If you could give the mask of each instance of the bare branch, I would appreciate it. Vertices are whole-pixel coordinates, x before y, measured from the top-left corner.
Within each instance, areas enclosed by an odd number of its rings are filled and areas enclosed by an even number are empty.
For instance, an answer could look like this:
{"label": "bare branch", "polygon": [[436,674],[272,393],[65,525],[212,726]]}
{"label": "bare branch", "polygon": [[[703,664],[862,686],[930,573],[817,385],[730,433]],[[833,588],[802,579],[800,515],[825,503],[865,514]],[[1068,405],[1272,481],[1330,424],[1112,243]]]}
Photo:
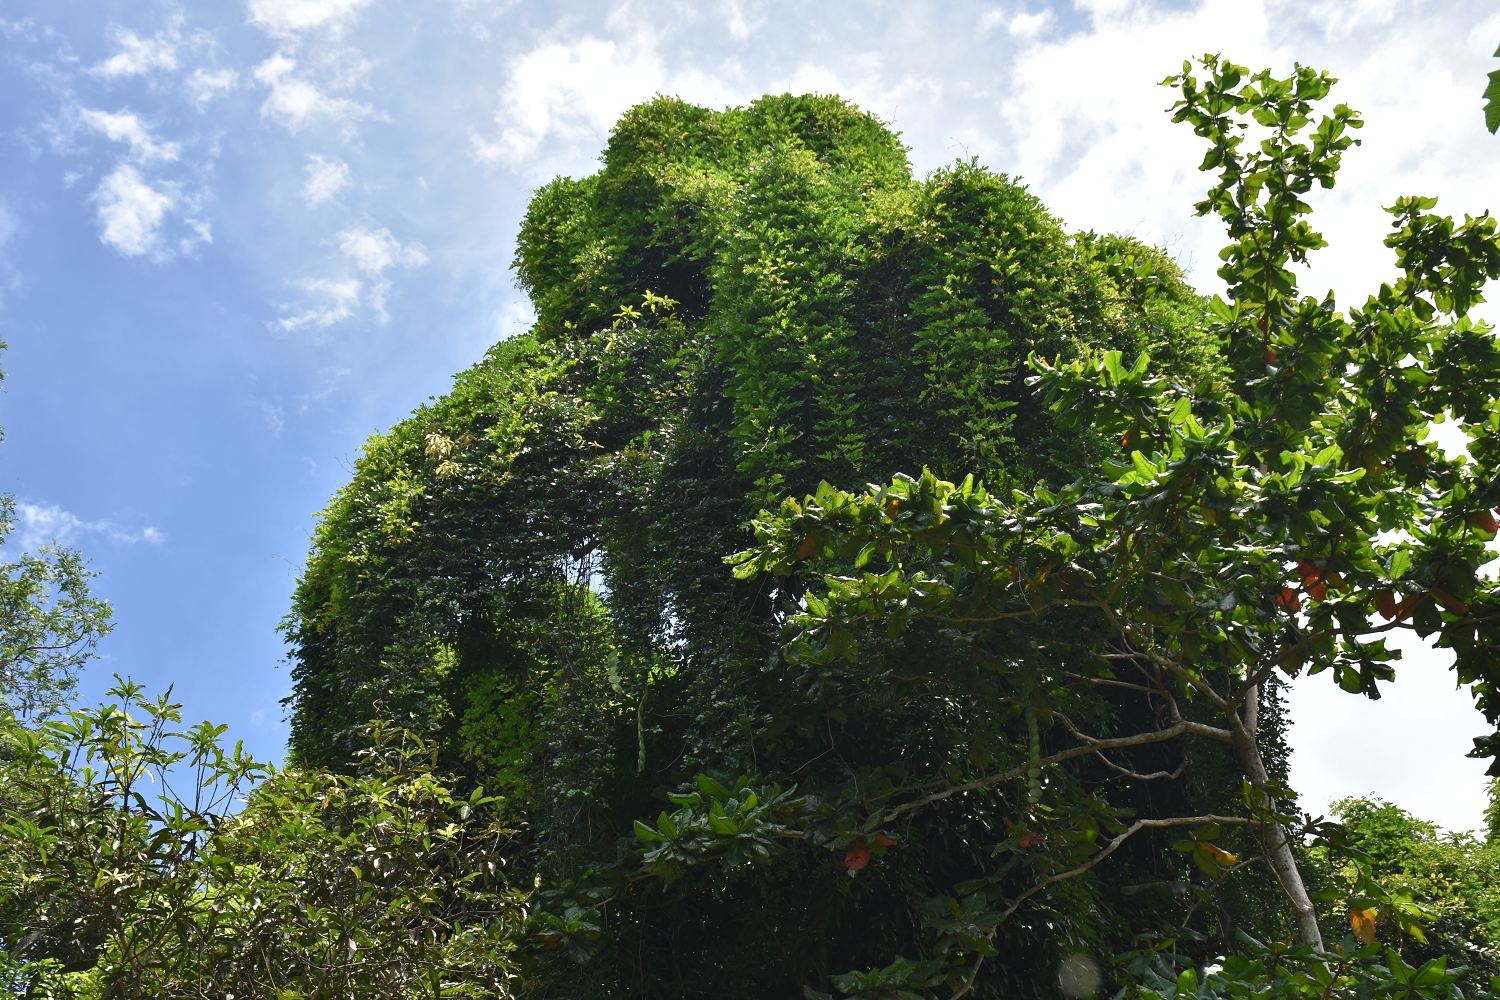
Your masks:
{"label": "bare branch", "polygon": [[1018,896],[1001,916],[1002,920],[1008,918],[1028,899],[1053,884],[1082,875],[1096,866],[1141,829],[1207,825],[1212,823],[1221,825],[1262,826],[1262,821],[1241,817],[1229,817],[1210,814],[1192,817],[1176,817],[1164,819],[1143,819],[1135,821],[1131,826],[1111,840],[1105,847],[1088,861],[1074,869],[1045,878]]}
{"label": "bare branch", "polygon": [[1181,776],[1189,762],[1189,758],[1185,756],[1177,769],[1171,772],[1161,771],[1145,774],[1136,772],[1116,764],[1110,760],[1101,752],[1096,752],[1097,758],[1109,768],[1121,774],[1135,779],[1144,781],[1155,780],[1164,778],[1174,780]]}
{"label": "bare branch", "polygon": [[1199,723],[1181,721],[1168,728],[1126,737],[1099,740],[1082,734],[1061,713],[1054,713],[1076,738],[1085,741],[1085,746],[1072,748],[1016,767],[994,775],[953,786],[891,808],[886,814],[884,822],[889,823],[904,814],[961,793],[980,790],[1021,776],[1034,767],[1041,767],[1105,750],[1164,742],[1185,734],[1203,735],[1221,741],[1232,742],[1232,736],[1227,732]]}

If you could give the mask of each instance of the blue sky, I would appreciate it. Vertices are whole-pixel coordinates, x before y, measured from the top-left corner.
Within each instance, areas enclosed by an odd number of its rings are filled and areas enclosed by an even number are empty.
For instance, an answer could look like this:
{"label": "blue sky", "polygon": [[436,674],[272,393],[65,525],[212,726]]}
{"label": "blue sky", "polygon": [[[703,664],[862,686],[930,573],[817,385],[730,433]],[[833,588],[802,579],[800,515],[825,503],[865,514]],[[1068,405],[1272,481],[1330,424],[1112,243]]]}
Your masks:
{"label": "blue sky", "polygon": [[[284,613],[316,512],[344,480],[362,441],[445,387],[492,342],[526,327],[530,311],[508,271],[515,231],[530,190],[556,174],[590,172],[614,119],[628,105],[662,91],[717,107],[784,90],[841,92],[901,129],[919,172],[967,155],[1024,178],[1072,228],[1128,231],[1170,247],[1209,292],[1219,232],[1189,212],[1202,187],[1197,140],[1162,113],[1171,98],[1155,84],[1193,54],[1213,50],[1251,66],[1313,63],[1344,78],[1337,94],[1370,120],[1336,190],[1317,198],[1318,220],[1330,239],[1306,286],[1358,299],[1391,272],[1380,206],[1405,193],[1438,194],[1451,212],[1500,207],[1500,141],[1483,132],[1479,96],[1500,36],[1500,8],[1471,0],[1104,0],[985,2],[489,2],[485,0],[242,0],[211,2],[0,1],[0,335],[7,341],[0,488],[16,493],[23,516],[15,544],[58,538],[89,554],[119,621],[85,684],[96,695],[114,670],[177,692],[191,715],[223,721],[258,754],[278,756],[286,738],[278,701],[289,689],[275,626]],[[1314,809],[1340,794],[1378,792],[1452,828],[1479,824],[1483,765],[1460,756],[1483,725],[1434,656],[1410,659],[1392,696],[1375,706],[1339,694],[1321,677],[1297,687],[1294,780]],[[1359,734],[1371,720],[1401,737],[1373,741]]]}

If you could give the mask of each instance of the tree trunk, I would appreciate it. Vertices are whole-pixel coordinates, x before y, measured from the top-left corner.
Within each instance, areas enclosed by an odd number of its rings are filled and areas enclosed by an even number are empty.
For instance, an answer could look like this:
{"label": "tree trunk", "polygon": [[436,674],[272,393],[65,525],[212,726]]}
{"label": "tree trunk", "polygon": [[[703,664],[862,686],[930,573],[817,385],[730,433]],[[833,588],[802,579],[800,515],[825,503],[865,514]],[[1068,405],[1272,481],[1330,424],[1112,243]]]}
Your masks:
{"label": "tree trunk", "polygon": [[[1302,878],[1287,832],[1280,823],[1272,823],[1262,828],[1262,838],[1267,857],[1282,889],[1293,908],[1299,944],[1312,944],[1317,951],[1323,951],[1323,943],[1315,909]],[[1233,742],[1247,777],[1254,788],[1264,793],[1269,780],[1258,745],[1258,688],[1252,687],[1247,693],[1243,720],[1230,713]],[[1266,807],[1275,812],[1276,803],[1267,796]]]}

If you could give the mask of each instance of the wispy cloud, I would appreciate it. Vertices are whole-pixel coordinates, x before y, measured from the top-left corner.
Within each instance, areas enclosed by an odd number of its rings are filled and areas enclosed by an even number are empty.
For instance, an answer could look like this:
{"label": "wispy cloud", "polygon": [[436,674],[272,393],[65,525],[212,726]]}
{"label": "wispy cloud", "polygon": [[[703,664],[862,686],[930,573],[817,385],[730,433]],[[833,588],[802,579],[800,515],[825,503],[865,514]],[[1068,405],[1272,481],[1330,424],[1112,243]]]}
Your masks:
{"label": "wispy cloud", "polygon": [[350,171],[348,165],[336,157],[328,159],[316,154],[310,154],[305,169],[308,176],[302,190],[303,196],[308,205],[313,206],[332,200],[349,184]]}
{"label": "wispy cloud", "polygon": [[1029,39],[1037,36],[1050,26],[1054,20],[1054,13],[1048,9],[1039,12],[1018,14],[1009,20],[1008,27],[1010,34],[1019,38]]}
{"label": "wispy cloud", "polygon": [[[209,224],[191,216],[199,199],[184,196],[180,183],[146,176],[142,168],[177,161],[182,148],[178,142],[158,141],[137,115],[127,111],[113,113],[87,108],[77,111],[77,118],[89,129],[128,146],[127,152],[89,198],[96,206],[102,241],[127,256],[151,255],[162,260],[176,253],[191,254],[198,245],[213,242]],[[167,250],[161,234],[168,215],[176,211],[186,232],[176,240],[175,251]]]}
{"label": "wispy cloud", "polygon": [[84,124],[114,141],[127,143],[133,159],[140,163],[176,160],[180,153],[180,144],[173,142],[157,142],[152,136],[150,131],[135,114],[128,112],[113,113],[90,109],[82,109],[78,114]]}
{"label": "wispy cloud", "polygon": [[184,82],[191,100],[201,110],[213,99],[219,95],[233,89],[239,81],[239,74],[233,69],[223,68],[216,70],[197,68]]}
{"label": "wispy cloud", "polygon": [[[566,159],[577,145],[599,147],[623,110],[658,93],[673,93],[714,106],[735,101],[738,92],[717,78],[691,68],[669,74],[652,35],[637,33],[618,40],[588,35],[573,42],[547,42],[521,55],[511,64],[495,118],[498,134],[486,137],[475,130],[470,136],[474,157],[481,162],[520,169],[529,175],[542,176],[557,170],[559,155]],[[548,147],[555,144],[563,149],[549,152]]]}
{"label": "wispy cloud", "polygon": [[380,322],[387,321],[386,304],[392,285],[387,273],[392,267],[411,268],[425,264],[428,259],[424,248],[418,243],[403,244],[386,228],[357,224],[341,231],[334,237],[347,266],[364,277],[350,275],[339,278],[305,279],[297,284],[314,300],[276,321],[272,326],[285,332],[293,332],[307,328],[326,328],[354,316],[359,308],[367,302]]}
{"label": "wispy cloud", "polygon": [[425,249],[419,244],[403,245],[385,228],[372,229],[362,225],[356,225],[339,233],[337,237],[341,252],[363,272],[377,276],[393,265],[409,267],[427,263]]}
{"label": "wispy cloud", "polygon": [[362,283],[356,278],[339,279],[305,279],[297,283],[313,302],[274,322],[273,326],[284,332],[295,332],[308,328],[326,328],[354,316],[361,299]]}
{"label": "wispy cloud", "polygon": [[425,264],[428,259],[424,248],[419,244],[402,245],[386,228],[372,229],[358,225],[340,232],[337,237],[341,251],[350,262],[370,279],[370,302],[381,322],[389,318],[384,307],[391,285],[384,272],[394,266],[409,268]]}
{"label": "wispy cloud", "polygon": [[177,70],[181,17],[174,19],[168,29],[149,38],[144,38],[132,31],[116,28],[114,35],[118,50],[115,54],[93,68],[90,73],[108,79],[142,75],[158,69],[168,71]]}
{"label": "wispy cloud", "polygon": [[57,544],[70,546],[76,544],[83,535],[92,535],[104,538],[112,542],[127,544],[162,544],[166,536],[154,527],[131,529],[108,520],[86,521],[55,505],[22,504],[17,504],[17,532],[12,539],[23,550],[32,551],[43,545]]}
{"label": "wispy cloud", "polygon": [[359,12],[370,4],[372,0],[248,0],[249,21],[273,35],[288,38],[319,30],[336,35],[346,29]]}
{"label": "wispy cloud", "polygon": [[175,191],[154,188],[144,180],[134,166],[127,164],[118,167],[104,179],[92,197],[97,207],[102,241],[127,256],[139,256],[156,250],[160,244],[160,230],[167,211],[176,203]]}
{"label": "wispy cloud", "polygon": [[373,116],[374,110],[371,106],[348,98],[331,96],[306,76],[297,74],[298,61],[284,51],[280,51],[255,67],[253,78],[271,90],[261,108],[261,115],[277,122],[295,133],[308,124],[319,119],[345,123]]}

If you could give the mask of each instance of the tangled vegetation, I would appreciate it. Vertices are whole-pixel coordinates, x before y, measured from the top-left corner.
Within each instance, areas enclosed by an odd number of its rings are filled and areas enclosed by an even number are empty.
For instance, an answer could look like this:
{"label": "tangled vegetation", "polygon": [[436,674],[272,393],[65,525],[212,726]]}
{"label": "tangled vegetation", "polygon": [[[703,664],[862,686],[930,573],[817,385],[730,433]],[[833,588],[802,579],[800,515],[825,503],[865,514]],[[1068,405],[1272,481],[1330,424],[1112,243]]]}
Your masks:
{"label": "tangled vegetation", "polygon": [[[938,708],[885,679],[858,691],[808,686],[779,654],[781,624],[802,596],[795,588],[733,578],[722,559],[753,540],[746,523],[759,507],[825,482],[853,487],[922,466],[1002,485],[1070,481],[1116,445],[1086,430],[1060,427],[1027,383],[1026,356],[1148,350],[1181,378],[1211,378],[1222,366],[1202,301],[1163,252],[1123,237],[1068,234],[1019,183],[964,162],[915,181],[896,135],[835,97],[772,97],[720,113],[662,98],[631,110],[617,124],[597,175],[556,181],[536,193],[521,232],[515,267],[538,312],[534,330],[498,345],[444,397],[368,444],[351,481],[324,514],[287,629],[294,653],[293,753],[335,767],[377,704],[442,745],[449,763],[507,794],[531,842],[522,864],[542,879],[531,967],[538,995],[618,995],[621,990],[737,995],[829,989],[830,976],[904,955],[930,918],[924,901],[989,872],[989,844],[1006,823],[1006,803],[968,800],[914,818],[879,865],[851,881],[849,777],[871,766],[893,766],[889,781],[926,780],[948,768],[998,764],[1053,738],[1010,708],[975,714],[963,695]],[[701,774],[723,780],[727,804],[740,775],[790,788],[828,831],[792,850],[746,847],[770,867],[705,871],[661,857],[652,867],[683,877],[624,890],[641,851],[634,826]],[[1028,989],[1068,949],[1129,943],[1127,912],[1144,904],[1090,884],[1055,894],[1008,925],[1014,958],[992,989]],[[901,660],[969,676],[972,654],[936,629],[897,643]],[[1214,777],[1167,794],[1211,806],[1234,796]],[[1176,875],[1141,850],[1141,883]],[[743,783],[734,809],[791,808],[768,793],[749,805]],[[1142,710],[1093,697],[1090,717]],[[1259,913],[1275,890],[1262,887],[1238,902]]]}

